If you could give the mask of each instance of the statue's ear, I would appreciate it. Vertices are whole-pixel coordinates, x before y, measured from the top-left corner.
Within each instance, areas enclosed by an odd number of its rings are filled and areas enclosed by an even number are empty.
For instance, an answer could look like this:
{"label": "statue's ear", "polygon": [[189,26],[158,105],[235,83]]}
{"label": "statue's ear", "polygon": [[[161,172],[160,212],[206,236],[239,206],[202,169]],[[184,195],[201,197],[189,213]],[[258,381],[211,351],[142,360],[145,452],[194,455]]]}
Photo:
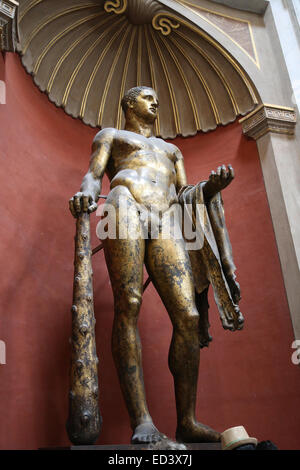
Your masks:
{"label": "statue's ear", "polygon": [[128,104],[128,108],[132,109],[134,106],[135,101],[133,100],[129,100]]}

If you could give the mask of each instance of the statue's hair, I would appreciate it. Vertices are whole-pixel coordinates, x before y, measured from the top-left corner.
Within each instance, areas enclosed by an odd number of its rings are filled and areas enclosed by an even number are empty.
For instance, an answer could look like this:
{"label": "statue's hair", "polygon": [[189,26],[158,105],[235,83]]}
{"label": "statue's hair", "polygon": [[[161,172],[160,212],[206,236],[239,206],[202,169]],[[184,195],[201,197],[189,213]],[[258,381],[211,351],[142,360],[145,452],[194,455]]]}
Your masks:
{"label": "statue's hair", "polygon": [[130,102],[135,102],[140,93],[145,89],[152,89],[151,87],[143,86],[137,86],[139,87],[134,87],[127,91],[123,97],[121,103],[122,108],[124,113],[126,113],[127,110]]}

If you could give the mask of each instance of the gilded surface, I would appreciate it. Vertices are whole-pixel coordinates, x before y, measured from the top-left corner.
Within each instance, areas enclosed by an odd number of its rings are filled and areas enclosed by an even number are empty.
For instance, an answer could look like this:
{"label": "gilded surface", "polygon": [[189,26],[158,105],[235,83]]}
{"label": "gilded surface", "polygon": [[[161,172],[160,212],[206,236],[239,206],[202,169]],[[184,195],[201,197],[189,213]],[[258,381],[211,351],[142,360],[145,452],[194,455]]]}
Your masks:
{"label": "gilded surface", "polygon": [[[242,328],[243,320],[237,306],[240,296],[239,287],[235,280],[233,262],[226,265],[225,261],[231,258],[231,246],[228,253],[218,254],[218,238],[226,241],[227,234],[222,228],[222,208],[215,208],[216,195],[230,183],[234,177],[233,168],[223,166],[212,172],[208,180],[195,189],[196,198],[201,196],[208,208],[205,214],[204,235],[204,246],[206,265],[202,264],[204,284],[195,291],[195,281],[191,261],[184,239],[175,237],[171,231],[166,239],[163,235],[164,227],[170,223],[170,213],[179,201],[178,194],[184,198],[187,185],[182,154],[176,146],[153,136],[153,128],[157,115],[159,103],[156,92],[146,86],[130,90],[123,98],[122,103],[126,121],[124,130],[105,128],[95,136],[89,170],[83,179],[80,191],[70,201],[71,214],[78,220],[96,209],[105,170],[110,180],[110,191],[105,204],[105,210],[114,209],[116,225],[116,236],[110,235],[102,241],[114,296],[114,319],[112,341],[112,351],[121,387],[128,411],[133,432],[132,443],[159,441],[164,437],[154,425],[147,406],[144,387],[140,338],[137,325],[143,290],[143,267],[144,263],[170,317],[173,327],[173,334],[169,354],[169,366],[174,379],[177,414],[177,440],[187,442],[214,442],[220,440],[220,433],[196,421],[195,410],[200,348],[209,344],[207,289],[211,282],[215,291],[224,328],[233,330]],[[215,217],[210,232],[205,226],[209,224],[209,212],[217,211],[220,217]],[[121,237],[120,232],[127,228],[133,236]],[[94,371],[87,369],[87,384],[89,375],[94,381]],[[121,199],[125,203],[127,212],[121,212]],[[176,212],[172,224],[179,224]],[[78,390],[81,390],[81,382],[77,381]],[[81,234],[82,226],[77,226],[77,230]],[[224,312],[224,304],[231,306]],[[155,233],[149,230],[153,223]],[[93,351],[89,356],[93,362]],[[77,332],[77,322],[73,327]]]}
{"label": "gilded surface", "polygon": [[95,335],[95,323],[93,303],[92,267],[91,263],[90,230],[89,215],[86,211],[77,217],[75,244],[75,261],[72,315],[72,346],[69,401],[69,416],[67,424],[67,430],[70,440],[75,444],[92,444],[96,442],[101,429],[101,418],[98,405],[98,378],[97,369],[98,359],[96,354]]}
{"label": "gilded surface", "polygon": [[[18,17],[18,29],[20,33],[18,48],[25,68],[41,91],[45,92],[50,100],[63,108],[71,117],[82,119],[85,124],[101,128],[113,127],[119,129],[124,129],[124,119],[120,109],[120,102],[126,90],[145,83],[159,92],[162,107],[154,128],[156,136],[168,139],[181,135],[185,137],[194,135],[199,131],[208,132],[216,128],[219,124],[226,125],[251,111],[258,100],[252,82],[235,58],[227,52],[223,45],[198,25],[160,3],[154,0],[69,0],[65,2],[58,0],[23,0]],[[248,30],[248,24],[243,22],[244,30]],[[191,13],[185,5],[187,16]],[[198,19],[202,23],[204,16]]]}

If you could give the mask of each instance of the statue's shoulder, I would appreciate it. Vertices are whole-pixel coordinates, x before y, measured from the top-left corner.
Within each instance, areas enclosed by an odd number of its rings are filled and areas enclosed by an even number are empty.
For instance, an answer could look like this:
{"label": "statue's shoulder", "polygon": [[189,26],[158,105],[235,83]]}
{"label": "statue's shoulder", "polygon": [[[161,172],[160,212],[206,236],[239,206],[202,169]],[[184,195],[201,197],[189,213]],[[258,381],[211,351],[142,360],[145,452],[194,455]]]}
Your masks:
{"label": "statue's shoulder", "polygon": [[169,143],[171,149],[174,156],[175,156],[176,160],[179,160],[183,159],[183,156],[179,148],[175,145],[171,143]]}
{"label": "statue's shoulder", "polygon": [[111,128],[103,128],[102,130],[98,132],[94,138],[93,143],[100,144],[107,142],[112,142],[116,136],[116,135],[119,131],[117,129]]}
{"label": "statue's shoulder", "polygon": [[156,141],[161,143],[168,148],[170,152],[175,153],[179,151],[178,147],[170,142],[167,142],[163,139],[159,137],[155,137],[155,139]]}

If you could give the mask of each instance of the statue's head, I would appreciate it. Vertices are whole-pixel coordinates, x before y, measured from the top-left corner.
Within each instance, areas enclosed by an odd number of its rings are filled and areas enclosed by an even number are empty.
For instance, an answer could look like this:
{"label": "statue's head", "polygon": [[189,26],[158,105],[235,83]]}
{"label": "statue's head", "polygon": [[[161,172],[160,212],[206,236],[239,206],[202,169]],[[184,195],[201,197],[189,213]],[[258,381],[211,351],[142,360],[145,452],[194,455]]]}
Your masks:
{"label": "statue's head", "polygon": [[128,90],[121,101],[121,105],[125,115],[125,117],[128,117],[128,113],[134,114],[138,118],[142,119],[144,121],[149,123],[153,123],[157,117],[157,112],[159,104],[156,92],[152,88],[144,86],[138,86],[140,87],[135,87]]}

